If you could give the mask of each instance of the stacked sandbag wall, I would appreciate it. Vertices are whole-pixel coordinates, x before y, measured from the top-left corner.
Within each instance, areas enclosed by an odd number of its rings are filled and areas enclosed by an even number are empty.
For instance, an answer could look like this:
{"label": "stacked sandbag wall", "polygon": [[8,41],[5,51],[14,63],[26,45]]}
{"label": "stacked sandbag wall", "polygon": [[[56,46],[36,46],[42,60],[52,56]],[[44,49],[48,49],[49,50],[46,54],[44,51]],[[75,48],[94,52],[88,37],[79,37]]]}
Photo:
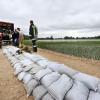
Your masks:
{"label": "stacked sandbag wall", "polygon": [[23,52],[22,53],[20,49],[12,46],[6,46],[8,47],[3,47],[3,52],[8,58],[14,70],[14,74],[18,79],[18,80],[23,82],[25,88],[27,93],[27,96],[34,95],[32,96],[36,99],[34,100],[100,100],[100,79],[75,70],[68,67],[63,64],[59,64],[61,63],[51,61],[35,53],[31,54],[29,53]]}

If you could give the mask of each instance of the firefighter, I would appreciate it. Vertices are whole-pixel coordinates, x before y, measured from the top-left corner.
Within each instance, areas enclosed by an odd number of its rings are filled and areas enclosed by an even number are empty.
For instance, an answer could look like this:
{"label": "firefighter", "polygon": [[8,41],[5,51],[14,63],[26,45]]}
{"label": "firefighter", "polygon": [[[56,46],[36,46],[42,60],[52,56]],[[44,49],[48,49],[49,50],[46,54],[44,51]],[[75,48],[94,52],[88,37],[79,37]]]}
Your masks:
{"label": "firefighter", "polygon": [[36,26],[34,24],[33,20],[30,20],[29,35],[30,35],[32,40],[33,50],[35,52],[37,52],[37,48],[36,43],[38,34],[38,30]]}

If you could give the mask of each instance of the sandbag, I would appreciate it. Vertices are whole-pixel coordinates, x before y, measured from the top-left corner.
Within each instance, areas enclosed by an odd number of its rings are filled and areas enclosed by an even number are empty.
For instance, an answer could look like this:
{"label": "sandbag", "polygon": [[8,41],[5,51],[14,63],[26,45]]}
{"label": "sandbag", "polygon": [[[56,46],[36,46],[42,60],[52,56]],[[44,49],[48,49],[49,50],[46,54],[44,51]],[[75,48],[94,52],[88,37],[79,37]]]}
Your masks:
{"label": "sandbag", "polygon": [[32,75],[28,73],[23,77],[23,81],[25,85],[26,84],[32,79]]}
{"label": "sandbag", "polygon": [[18,59],[11,59],[10,62],[16,64],[14,63],[18,62]]}
{"label": "sandbag", "polygon": [[78,81],[74,81],[76,82],[73,84],[73,86],[68,92],[65,96],[65,100],[87,100],[89,93],[89,89],[82,83]]}
{"label": "sandbag", "polygon": [[28,58],[35,62],[35,60],[36,62],[39,58],[33,55],[32,55],[29,53],[24,52],[23,55]]}
{"label": "sandbag", "polygon": [[17,60],[18,59],[23,56],[22,54],[18,55],[20,54],[16,55]]}
{"label": "sandbag", "polygon": [[72,79],[70,79],[67,75],[63,74],[64,75],[60,75],[62,76],[55,82],[48,87],[48,92],[52,95],[54,99],[59,100],[63,100],[65,95],[70,89],[72,87],[73,83]]}
{"label": "sandbag", "polygon": [[38,67],[42,68],[42,67],[34,63],[31,64],[27,66],[32,66],[32,68],[40,68]]}
{"label": "sandbag", "polygon": [[32,66],[27,65],[27,66],[23,68],[23,71],[27,72],[28,71],[32,69],[34,67]]}
{"label": "sandbag", "polygon": [[46,58],[39,56],[41,55],[34,55],[36,54],[32,55],[31,60],[35,62],[38,62],[40,60],[46,60]]}
{"label": "sandbag", "polygon": [[21,80],[19,81],[23,80],[23,79],[26,74],[25,72],[22,72],[18,74],[18,80]]}
{"label": "sandbag", "polygon": [[68,67],[63,64],[53,63],[49,64],[47,67],[51,68],[53,71],[56,71],[60,73],[61,74],[65,74],[71,77],[77,73],[79,72],[75,70],[73,70],[73,69]]}
{"label": "sandbag", "polygon": [[46,89],[41,85],[37,86],[33,91],[33,96],[35,99],[36,100],[41,100],[42,97],[47,93],[47,89]]}
{"label": "sandbag", "polygon": [[41,60],[37,61],[37,64],[44,67],[45,66],[47,66],[49,61],[47,60]]}
{"label": "sandbag", "polygon": [[97,92],[99,92],[100,94],[100,84],[99,82]]}
{"label": "sandbag", "polygon": [[25,52],[23,52],[23,55],[26,57],[31,59],[33,55],[29,53]]}
{"label": "sandbag", "polygon": [[74,75],[73,78],[84,83],[88,88],[93,90],[96,91],[99,83],[100,81],[98,78],[91,76],[87,74],[81,73],[82,72],[79,73]]}
{"label": "sandbag", "polygon": [[33,60],[31,61],[35,61],[33,62],[37,63],[37,61],[41,60],[41,58],[35,57],[31,59]]}
{"label": "sandbag", "polygon": [[37,73],[39,71],[43,69],[42,67],[38,66],[39,67],[35,67],[30,70],[29,73],[33,75]]}
{"label": "sandbag", "polygon": [[38,68],[38,67],[42,68],[42,67],[34,63],[33,65],[32,63],[33,68]]}
{"label": "sandbag", "polygon": [[12,67],[13,66],[18,63],[20,62],[18,60],[14,62],[11,62]]}
{"label": "sandbag", "polygon": [[27,84],[24,84],[27,94],[27,97],[31,95],[32,92],[38,84],[38,82],[34,79],[30,80]]}
{"label": "sandbag", "polygon": [[53,72],[49,74],[48,74],[41,79],[41,83],[46,87],[47,87],[52,84],[52,83],[56,81],[60,78],[60,74],[57,72]]}
{"label": "sandbag", "polygon": [[13,59],[13,61],[17,59],[11,56],[12,55],[8,55],[7,54],[8,60],[12,61]]}
{"label": "sandbag", "polygon": [[21,66],[17,66],[15,69],[14,74],[17,75],[24,70],[23,69]]}
{"label": "sandbag", "polygon": [[54,100],[54,99],[48,92],[47,94],[43,96],[42,100]]}
{"label": "sandbag", "polygon": [[25,58],[26,57],[22,54],[21,53],[18,57],[18,60],[24,60]]}
{"label": "sandbag", "polygon": [[88,100],[100,100],[100,94],[99,93],[94,91],[90,91],[89,97]]}
{"label": "sandbag", "polygon": [[22,67],[20,63],[16,63],[13,68],[14,68],[14,70],[18,67]]}
{"label": "sandbag", "polygon": [[49,68],[45,68],[47,69],[43,69],[38,72],[34,75],[34,78],[39,81],[42,77],[52,72]]}
{"label": "sandbag", "polygon": [[34,63],[32,61],[28,59],[23,59],[25,60],[19,61],[24,65],[28,65]]}

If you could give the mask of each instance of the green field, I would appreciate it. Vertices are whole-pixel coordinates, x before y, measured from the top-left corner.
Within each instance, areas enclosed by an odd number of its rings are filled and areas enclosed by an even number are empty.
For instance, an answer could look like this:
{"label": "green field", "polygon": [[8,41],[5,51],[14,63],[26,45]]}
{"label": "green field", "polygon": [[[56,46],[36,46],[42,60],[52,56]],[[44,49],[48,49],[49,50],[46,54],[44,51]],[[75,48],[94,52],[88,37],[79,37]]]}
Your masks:
{"label": "green field", "polygon": [[[84,58],[86,58],[100,60],[100,40],[63,40],[65,41],[59,40],[42,40],[44,41],[40,40],[42,41],[38,41],[37,44],[39,48],[47,49],[50,50],[62,53],[69,55],[72,55]],[[27,45],[32,45],[31,42],[32,41],[25,41],[23,42]]]}

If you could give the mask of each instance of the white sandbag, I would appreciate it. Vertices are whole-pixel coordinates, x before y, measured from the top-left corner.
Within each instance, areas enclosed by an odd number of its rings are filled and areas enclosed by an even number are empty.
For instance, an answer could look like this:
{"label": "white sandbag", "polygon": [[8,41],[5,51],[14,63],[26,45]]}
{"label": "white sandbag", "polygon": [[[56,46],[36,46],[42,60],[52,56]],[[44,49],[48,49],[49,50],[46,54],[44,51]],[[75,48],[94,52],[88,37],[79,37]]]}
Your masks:
{"label": "white sandbag", "polygon": [[27,97],[31,95],[32,92],[38,84],[38,82],[34,79],[33,79],[28,82],[28,83],[24,85],[27,93]]}
{"label": "white sandbag", "polygon": [[17,62],[11,63],[12,67],[16,66],[14,65],[19,63],[21,65],[19,62],[20,61],[15,61]]}
{"label": "white sandbag", "polygon": [[43,69],[38,72],[34,75],[34,78],[37,80],[39,80],[44,76],[52,72],[49,68],[45,68],[47,69]]}
{"label": "white sandbag", "polygon": [[41,79],[41,83],[46,87],[47,87],[52,84],[52,83],[56,81],[60,78],[60,74],[57,72],[53,72],[49,74],[48,74]]}
{"label": "white sandbag", "polygon": [[75,70],[64,65],[65,64],[52,63],[47,66],[48,67],[50,68],[54,71],[56,71],[60,73],[61,74],[65,74],[71,77],[77,73],[79,72]]}
{"label": "white sandbag", "polygon": [[65,95],[70,89],[72,87],[73,83],[72,79],[71,79],[66,75],[62,74],[64,75],[60,75],[62,76],[55,82],[48,87],[48,92],[55,98],[53,99],[59,100],[63,100]]}
{"label": "white sandbag", "polygon": [[11,55],[8,55],[8,60],[10,61],[14,59]]}
{"label": "white sandbag", "polygon": [[16,63],[13,68],[16,69],[17,67],[21,67],[21,64],[20,63]]}
{"label": "white sandbag", "polygon": [[36,64],[37,62],[37,61],[41,60],[41,59],[37,57],[33,57],[35,58],[32,58],[32,62],[33,60]]}
{"label": "white sandbag", "polygon": [[73,78],[84,83],[88,88],[93,90],[96,91],[97,90],[98,84],[100,81],[98,78],[91,76],[87,74],[81,73],[82,72],[79,73],[74,75]]}
{"label": "white sandbag", "polygon": [[42,100],[54,100],[54,99],[48,92],[47,94],[43,96]]}
{"label": "white sandbag", "polygon": [[16,55],[16,57],[17,59],[21,57],[22,54],[18,55]]}
{"label": "white sandbag", "polygon": [[24,70],[23,69],[21,66],[17,66],[15,69],[14,74],[17,75]]}
{"label": "white sandbag", "polygon": [[43,69],[42,67],[38,66],[39,67],[35,67],[30,70],[29,73],[33,75],[37,73],[38,72]]}
{"label": "white sandbag", "polygon": [[45,60],[47,59],[39,55],[32,55],[31,61],[32,59],[35,63],[36,62],[40,60]]}
{"label": "white sandbag", "polygon": [[24,55],[25,56],[35,62],[36,62],[41,59],[41,58],[36,55],[32,55],[28,53],[25,52],[23,53]]}
{"label": "white sandbag", "polygon": [[26,72],[32,69],[34,67],[32,66],[28,66],[27,64],[27,66],[23,68],[24,69],[22,70]]}
{"label": "white sandbag", "polygon": [[28,73],[23,77],[23,81],[25,85],[26,84],[32,79],[32,75]]}
{"label": "white sandbag", "polygon": [[24,65],[29,65],[33,63],[32,61],[28,59],[23,59],[25,60],[19,61]]}
{"label": "white sandbag", "polygon": [[35,99],[36,100],[41,100],[42,97],[47,93],[47,89],[46,89],[41,85],[37,86],[33,91],[33,96]]}
{"label": "white sandbag", "polygon": [[[17,60],[16,58],[10,55],[8,56],[10,60],[12,61]],[[9,56],[10,56],[11,57],[9,57]]]}
{"label": "white sandbag", "polygon": [[88,100],[100,100],[100,94],[99,93],[94,91],[90,91],[89,97]]}
{"label": "white sandbag", "polygon": [[25,72],[22,72],[18,74],[18,78],[20,81],[23,80],[23,79],[26,74]]}
{"label": "white sandbag", "polygon": [[26,56],[26,57],[31,59],[32,58],[32,54],[25,52],[24,51],[23,55]]}
{"label": "white sandbag", "polygon": [[24,60],[25,56],[21,54],[18,58],[18,60]]}
{"label": "white sandbag", "polygon": [[47,60],[40,60],[36,62],[38,63],[37,64],[41,66],[47,66],[49,61]]}
{"label": "white sandbag", "polygon": [[100,94],[100,84],[99,82],[97,92],[99,92]]}
{"label": "white sandbag", "polygon": [[87,100],[89,93],[89,89],[82,83],[78,81],[74,81],[76,82],[73,84],[73,86],[68,92],[65,96],[65,100]]}
{"label": "white sandbag", "polygon": [[14,65],[15,64],[19,62],[17,59],[12,59],[10,62]]}
{"label": "white sandbag", "polygon": [[30,65],[34,68],[36,68],[41,67],[42,69],[42,67],[34,63]]}

